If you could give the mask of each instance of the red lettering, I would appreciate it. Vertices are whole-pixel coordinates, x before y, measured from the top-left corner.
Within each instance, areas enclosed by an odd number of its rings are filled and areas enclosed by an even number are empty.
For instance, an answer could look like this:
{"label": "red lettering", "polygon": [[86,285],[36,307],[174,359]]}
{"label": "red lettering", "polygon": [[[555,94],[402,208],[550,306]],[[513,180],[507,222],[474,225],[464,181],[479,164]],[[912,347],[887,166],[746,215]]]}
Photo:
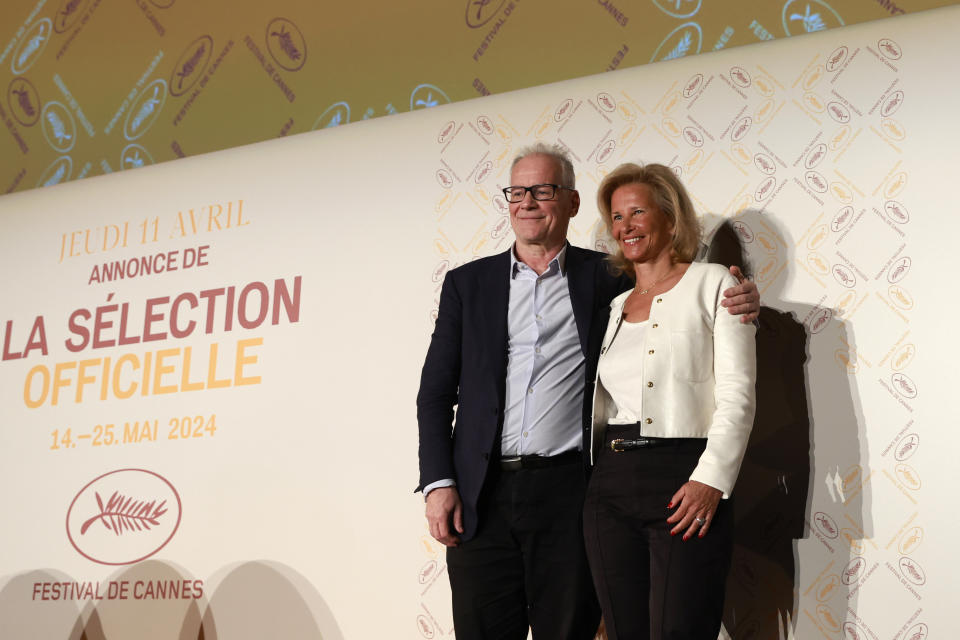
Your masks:
{"label": "red lettering", "polygon": [[121,316],[120,320],[118,345],[126,345],[139,343],[141,339],[139,335],[127,337],[126,332],[127,322],[129,307],[128,303],[124,303],[121,307]]}
{"label": "red lettering", "polygon": [[285,280],[279,279],[275,280],[273,313],[272,314],[272,325],[279,325],[281,306],[281,302],[286,313],[288,321],[292,323],[298,322],[299,318],[301,281],[302,276],[297,275],[294,280],[294,290],[292,298],[287,288]]}
{"label": "red lettering", "polygon": [[115,345],[115,340],[101,340],[101,331],[111,328],[114,324],[103,317],[108,313],[116,312],[118,306],[114,304],[105,306],[97,307],[94,324],[94,328],[92,348],[96,349],[106,347],[111,347]]}
{"label": "red lettering", "polygon": [[200,292],[200,298],[204,299],[208,299],[206,320],[205,327],[205,333],[209,334],[213,332],[213,327],[215,308],[215,304],[216,298],[224,294],[225,291],[222,287],[217,289],[206,290]]}
{"label": "red lettering", "polygon": [[68,320],[68,328],[70,332],[79,337],[81,341],[75,345],[69,338],[65,343],[67,350],[73,352],[79,352],[87,346],[90,338],[90,331],[84,326],[77,323],[77,318],[82,318],[88,321],[91,317],[90,312],[85,309],[78,309],[71,314]]}
{"label": "red lettering", "polygon": [[151,326],[154,322],[164,319],[164,312],[154,312],[153,307],[169,303],[169,296],[163,296],[165,297],[153,298],[147,300],[144,320],[143,341],[146,342],[166,339],[167,335],[166,332],[152,333]]}
{"label": "red lettering", "polygon": [[[240,295],[238,303],[239,311],[239,321],[241,326],[246,329],[252,329],[257,327],[263,322],[266,317],[268,309],[269,293],[265,284],[261,282],[254,282],[245,286]],[[246,312],[247,308],[247,298],[250,292],[255,290],[260,293],[260,307],[259,312],[254,320],[250,320],[247,316]]]}
{"label": "red lettering", "polygon": [[39,348],[43,356],[48,354],[46,341],[45,330],[42,316],[37,316],[35,320],[29,336],[27,344],[23,352],[23,357],[27,357],[32,350]]}
{"label": "red lettering", "polygon": [[198,304],[197,298],[191,293],[183,293],[176,297],[171,305],[170,322],[170,332],[176,338],[186,338],[192,333],[196,326],[196,322],[192,320],[189,321],[185,329],[179,329],[177,321],[180,305],[184,301],[188,302],[191,309],[197,308]]}
{"label": "red lettering", "polygon": [[7,320],[4,340],[3,355],[2,357],[3,361],[22,358],[22,354],[19,352],[10,353],[9,348],[12,332],[13,321]]}

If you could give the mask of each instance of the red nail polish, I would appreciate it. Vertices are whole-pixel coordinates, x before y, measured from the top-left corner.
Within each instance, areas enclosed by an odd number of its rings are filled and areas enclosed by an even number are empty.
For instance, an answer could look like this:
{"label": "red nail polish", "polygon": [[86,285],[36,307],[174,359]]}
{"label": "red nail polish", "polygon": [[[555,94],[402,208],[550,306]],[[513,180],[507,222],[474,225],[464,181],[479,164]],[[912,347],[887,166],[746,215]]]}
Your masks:
{"label": "red nail polish", "polygon": [[671,531],[670,534],[671,536],[675,536],[677,532],[675,531]]}
{"label": "red nail polish", "polygon": [[670,504],[669,502],[667,508],[671,508],[673,507],[673,503],[671,500]]}

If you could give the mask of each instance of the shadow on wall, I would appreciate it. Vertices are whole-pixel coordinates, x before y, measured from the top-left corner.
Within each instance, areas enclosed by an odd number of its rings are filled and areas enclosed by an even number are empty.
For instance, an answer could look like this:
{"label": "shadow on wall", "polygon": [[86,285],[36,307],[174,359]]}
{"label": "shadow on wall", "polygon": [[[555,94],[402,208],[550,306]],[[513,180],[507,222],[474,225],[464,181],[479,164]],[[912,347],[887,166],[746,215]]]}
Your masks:
{"label": "shadow on wall", "polygon": [[71,576],[50,570],[35,570],[12,577],[0,590],[0,638],[49,639],[79,640],[83,633],[83,623],[79,603],[75,600],[60,599],[53,601],[44,601],[34,598],[35,585],[66,583],[72,581]]}
{"label": "shadow on wall", "polygon": [[[102,582],[77,582],[68,576],[48,571],[34,571],[14,577],[0,591],[0,637],[79,640],[122,640],[133,638],[140,640],[261,640],[265,638],[294,638],[306,640],[344,640],[332,613],[321,596],[305,578],[288,566],[266,561],[247,562],[222,570],[206,583],[190,576],[186,571],[167,562],[150,560],[122,570]],[[44,600],[33,595],[44,586],[48,597],[60,594],[57,598]]]}
{"label": "shadow on wall", "polygon": [[[793,638],[800,610],[814,619],[823,631],[839,632],[848,608],[856,610],[854,587],[858,571],[866,564],[862,558],[869,508],[863,485],[868,464],[852,375],[855,369],[848,354],[854,351],[849,329],[841,320],[844,310],[784,300],[783,291],[795,265],[792,242],[773,217],[749,210],[716,228],[707,254],[710,262],[741,265],[757,282],[762,301],[757,330],[757,412],[735,492],[735,545],[727,588],[724,623],[727,634],[735,640]],[[812,585],[799,583],[797,539],[816,537],[820,543],[805,561],[819,563],[805,574],[819,575],[822,565],[833,569]]]}

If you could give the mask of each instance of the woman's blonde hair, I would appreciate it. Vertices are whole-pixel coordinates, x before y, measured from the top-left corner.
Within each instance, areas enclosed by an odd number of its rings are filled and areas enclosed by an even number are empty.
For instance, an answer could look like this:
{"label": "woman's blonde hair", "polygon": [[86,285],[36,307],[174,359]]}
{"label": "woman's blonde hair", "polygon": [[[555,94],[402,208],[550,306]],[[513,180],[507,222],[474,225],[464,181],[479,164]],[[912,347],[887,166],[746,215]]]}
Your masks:
{"label": "woman's blonde hair", "polygon": [[[616,189],[629,184],[645,184],[650,188],[655,204],[667,217],[675,228],[670,250],[673,262],[691,262],[699,252],[701,231],[692,203],[682,183],[671,169],[661,164],[651,163],[643,166],[627,162],[617,167],[602,180],[597,193],[597,205],[608,232],[612,233],[611,198]],[[614,272],[634,277],[633,265],[623,257],[622,250],[618,249],[607,257]]]}

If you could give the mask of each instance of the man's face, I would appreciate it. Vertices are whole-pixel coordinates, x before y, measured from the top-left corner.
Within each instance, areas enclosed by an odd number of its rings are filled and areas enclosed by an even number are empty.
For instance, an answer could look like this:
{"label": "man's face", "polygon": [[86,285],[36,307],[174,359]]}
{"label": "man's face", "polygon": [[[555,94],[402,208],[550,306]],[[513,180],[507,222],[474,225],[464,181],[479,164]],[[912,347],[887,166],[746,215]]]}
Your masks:
{"label": "man's face", "polygon": [[[579,195],[576,191],[567,189],[558,189],[553,200],[535,200],[530,192],[526,193],[522,201],[509,204],[511,224],[519,245],[540,245],[548,249],[557,248],[565,241],[570,218],[577,214],[579,206]],[[564,186],[561,177],[561,167],[554,157],[540,154],[533,154],[523,158],[517,162],[512,171],[510,185],[528,187],[540,184],[552,184]]]}

